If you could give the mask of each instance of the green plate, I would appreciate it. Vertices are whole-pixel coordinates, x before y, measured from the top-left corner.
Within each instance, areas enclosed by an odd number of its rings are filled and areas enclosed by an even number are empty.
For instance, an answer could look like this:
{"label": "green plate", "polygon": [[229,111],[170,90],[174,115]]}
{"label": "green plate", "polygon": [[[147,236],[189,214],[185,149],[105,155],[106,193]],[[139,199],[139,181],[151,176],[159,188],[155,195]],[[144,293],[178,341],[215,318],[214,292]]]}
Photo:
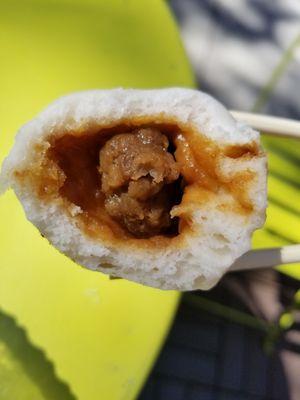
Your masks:
{"label": "green plate", "polygon": [[[21,208],[12,192],[8,192],[0,201],[0,335],[0,400],[16,400],[65,399],[96,400],[133,399],[137,394],[158,352],[167,332],[178,302],[178,294],[151,289],[122,280],[110,281],[102,275],[80,268],[49,245],[26,219]],[[0,47],[1,51],[0,74],[0,162],[8,152],[17,129],[58,96],[77,90],[122,86],[131,87],[193,86],[193,77],[182,47],[176,26],[164,2],[159,0],[60,1],[50,0],[2,0],[0,4]]]}

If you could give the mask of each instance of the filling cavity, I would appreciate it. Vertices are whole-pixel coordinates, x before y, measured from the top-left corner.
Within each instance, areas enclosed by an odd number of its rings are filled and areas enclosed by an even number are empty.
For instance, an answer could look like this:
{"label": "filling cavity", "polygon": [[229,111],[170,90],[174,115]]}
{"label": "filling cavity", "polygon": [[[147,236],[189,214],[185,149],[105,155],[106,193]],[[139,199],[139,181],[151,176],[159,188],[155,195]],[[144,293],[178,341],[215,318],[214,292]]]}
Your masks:
{"label": "filling cavity", "polygon": [[107,243],[129,244],[148,247],[153,245],[157,248],[171,245],[178,246],[185,241],[185,235],[192,235],[194,226],[191,218],[194,208],[210,202],[221,192],[229,194],[223,201],[221,195],[217,206],[222,209],[246,215],[252,212],[253,206],[248,194],[250,185],[255,176],[254,172],[246,168],[242,170],[236,168],[236,173],[226,177],[220,168],[221,160],[232,159],[232,163],[260,156],[260,150],[256,143],[240,146],[222,147],[194,131],[192,127],[180,126],[172,122],[154,122],[146,120],[139,120],[134,123],[126,123],[84,133],[71,131],[49,140],[44,148],[36,147],[37,161],[35,167],[15,172],[19,180],[26,180],[35,185],[38,195],[45,201],[59,201],[73,217],[75,222],[91,237],[107,241]]}

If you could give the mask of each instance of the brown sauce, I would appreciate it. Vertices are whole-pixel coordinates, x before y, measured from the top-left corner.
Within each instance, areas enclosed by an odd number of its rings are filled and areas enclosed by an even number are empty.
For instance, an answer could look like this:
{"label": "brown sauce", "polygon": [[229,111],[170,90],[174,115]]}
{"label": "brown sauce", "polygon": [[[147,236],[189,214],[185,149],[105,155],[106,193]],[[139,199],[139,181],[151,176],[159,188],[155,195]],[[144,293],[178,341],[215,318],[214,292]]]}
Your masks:
{"label": "brown sauce", "polygon": [[[29,170],[16,173],[20,179],[29,179],[36,182],[37,193],[44,200],[58,198],[68,208],[71,204],[79,206],[82,211],[74,217],[80,227],[91,237],[98,238],[110,245],[114,243],[120,246],[137,246],[141,248],[160,248],[172,245],[176,247],[183,245],[186,234],[192,234],[193,225],[189,217],[189,212],[184,210],[208,201],[217,193],[220,188],[224,188],[232,194],[235,201],[230,207],[230,212],[243,213],[250,213],[253,208],[248,196],[248,187],[255,175],[252,171],[246,171],[235,174],[231,180],[224,180],[218,173],[218,161],[224,156],[232,158],[249,157],[258,155],[260,150],[256,144],[220,148],[216,144],[195,132],[192,126],[179,125],[176,121],[168,120],[161,116],[156,117],[151,119],[141,118],[131,121],[124,121],[119,125],[84,134],[77,132],[64,132],[60,138],[49,139],[50,147],[38,151],[44,156],[37,158],[37,165]],[[185,187],[180,189],[178,184],[175,197],[178,204],[170,214],[179,219],[176,230],[162,234],[156,234],[147,238],[137,238],[109,215],[105,209],[104,204],[105,197],[101,189],[101,182],[99,174],[99,152],[109,138],[119,133],[131,132],[135,129],[148,127],[157,129],[168,137],[174,149],[175,158],[180,167],[180,174]]]}

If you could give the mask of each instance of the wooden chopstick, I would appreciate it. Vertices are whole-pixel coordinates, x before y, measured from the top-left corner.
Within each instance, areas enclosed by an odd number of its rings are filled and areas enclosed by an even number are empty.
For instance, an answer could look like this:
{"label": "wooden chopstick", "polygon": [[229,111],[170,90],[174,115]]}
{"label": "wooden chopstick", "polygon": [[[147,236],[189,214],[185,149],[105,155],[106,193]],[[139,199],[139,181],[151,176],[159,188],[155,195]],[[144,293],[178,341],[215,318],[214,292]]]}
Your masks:
{"label": "wooden chopstick", "polygon": [[249,251],[242,256],[231,266],[230,270],[233,271],[242,270],[263,268],[274,267],[283,264],[300,263],[300,245],[291,245],[289,246],[283,246],[283,247],[254,250]]}
{"label": "wooden chopstick", "polygon": [[[241,270],[274,267],[281,264],[300,263],[300,245],[291,245],[282,247],[256,250],[251,250],[242,256],[231,266],[230,270],[234,271]],[[231,113],[236,120],[245,122],[254,128],[260,131],[264,134],[290,138],[300,139],[300,121],[289,119],[265,115],[244,112],[232,110]]]}
{"label": "wooden chopstick", "polygon": [[245,122],[254,128],[258,130],[263,134],[292,138],[300,138],[300,121],[290,119],[252,113],[237,111],[233,110],[230,111],[232,115],[236,120]]}

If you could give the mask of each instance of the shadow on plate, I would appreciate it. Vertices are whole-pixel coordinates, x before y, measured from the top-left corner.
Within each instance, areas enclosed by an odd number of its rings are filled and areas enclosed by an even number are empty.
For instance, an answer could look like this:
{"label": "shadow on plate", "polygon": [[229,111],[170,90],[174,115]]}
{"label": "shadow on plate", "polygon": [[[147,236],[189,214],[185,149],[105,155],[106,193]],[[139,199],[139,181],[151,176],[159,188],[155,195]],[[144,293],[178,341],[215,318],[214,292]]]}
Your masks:
{"label": "shadow on plate", "polygon": [[25,400],[29,399],[42,400],[75,400],[74,396],[71,392],[67,384],[59,380],[55,373],[53,365],[45,356],[42,350],[31,344],[24,329],[17,325],[14,319],[10,316],[0,311],[0,396],[1,400]]}

